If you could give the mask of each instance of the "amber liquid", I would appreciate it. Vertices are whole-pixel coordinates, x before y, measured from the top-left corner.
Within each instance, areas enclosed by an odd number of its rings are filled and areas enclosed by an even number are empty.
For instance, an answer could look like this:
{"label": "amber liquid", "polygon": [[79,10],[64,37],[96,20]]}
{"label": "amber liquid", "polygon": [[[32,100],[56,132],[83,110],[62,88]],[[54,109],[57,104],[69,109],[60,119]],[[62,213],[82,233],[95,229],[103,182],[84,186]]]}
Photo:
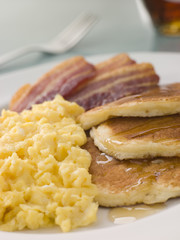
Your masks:
{"label": "amber liquid", "polygon": [[[179,135],[175,137],[174,135],[174,131],[180,129],[180,119],[179,115],[174,115],[172,116],[157,117],[151,118],[138,118],[140,119],[136,118],[135,117],[134,122],[138,120],[143,120],[130,128],[124,131],[119,131],[118,126],[118,122],[117,123],[114,121],[120,121],[117,119],[113,120],[109,120],[107,123],[112,129],[113,123],[115,124],[114,131],[114,132],[111,137],[110,137],[106,140],[110,142],[112,141],[118,143],[118,139],[121,145],[121,141],[124,137],[126,139],[130,139],[147,136],[149,134],[154,134],[159,131],[164,130],[163,137],[165,137],[164,141],[165,140],[178,141],[179,139]],[[169,130],[167,129],[174,130],[172,136],[166,136],[166,134],[165,130]],[[158,140],[154,138],[154,141],[159,142],[157,141],[162,141],[161,136]],[[128,117],[126,121],[131,120],[130,117],[128,120]],[[119,126],[121,126],[120,122]]]}
{"label": "amber liquid", "polygon": [[109,215],[109,219],[116,224],[124,224],[133,222],[137,220],[154,214],[164,209],[165,208],[165,204],[161,203],[163,204],[146,205],[142,204],[134,206],[124,207],[114,208],[110,210]]}
{"label": "amber liquid", "polygon": [[180,0],[144,0],[145,5],[150,14],[153,21],[153,22],[160,32],[166,35],[171,36],[180,36]]}

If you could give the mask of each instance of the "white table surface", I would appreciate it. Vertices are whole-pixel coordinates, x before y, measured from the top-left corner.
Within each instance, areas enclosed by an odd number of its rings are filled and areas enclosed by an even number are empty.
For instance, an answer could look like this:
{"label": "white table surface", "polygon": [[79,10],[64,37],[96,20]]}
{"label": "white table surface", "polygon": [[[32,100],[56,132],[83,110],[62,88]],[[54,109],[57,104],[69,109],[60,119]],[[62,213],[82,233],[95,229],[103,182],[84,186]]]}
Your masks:
{"label": "white table surface", "polygon": [[144,22],[140,15],[136,0],[5,0],[0,0],[0,55],[20,47],[28,44],[44,42],[49,40],[67,25],[79,14],[84,11],[91,12],[98,16],[99,21],[93,29],[78,45],[67,53],[55,56],[42,54],[32,54],[15,61],[0,70],[0,74],[25,68],[51,61],[64,59],[74,55],[90,55],[107,53],[147,51],[169,51],[180,52],[180,38],[170,38],[161,36],[155,32],[153,28]]}

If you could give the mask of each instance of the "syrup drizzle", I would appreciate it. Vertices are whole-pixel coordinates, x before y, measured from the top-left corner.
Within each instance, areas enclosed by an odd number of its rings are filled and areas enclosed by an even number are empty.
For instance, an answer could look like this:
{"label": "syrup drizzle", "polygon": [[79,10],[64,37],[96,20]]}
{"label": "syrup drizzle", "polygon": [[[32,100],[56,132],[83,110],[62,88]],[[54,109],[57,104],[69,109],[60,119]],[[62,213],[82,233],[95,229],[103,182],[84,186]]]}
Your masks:
{"label": "syrup drizzle", "polygon": [[[112,161],[113,159],[114,158],[104,153],[101,153],[100,156],[100,158],[98,159],[101,159],[96,161],[98,165],[99,164],[106,164]],[[101,156],[104,156],[105,157],[105,161],[103,157],[103,161]]]}
{"label": "syrup drizzle", "polygon": [[142,204],[134,206],[124,207],[114,208],[109,211],[109,219],[115,224],[124,224],[133,222],[137,220],[154,214],[164,209],[166,205],[163,203],[161,204],[148,205]]}
{"label": "syrup drizzle", "polygon": [[[118,131],[118,129],[117,128],[115,134],[114,134],[106,140],[109,141],[113,141],[114,143],[118,143],[117,139],[123,139],[121,138],[131,139],[144,136],[149,134],[153,134],[159,131],[164,130],[172,129],[176,129],[180,128],[180,116],[176,115],[172,116],[162,117],[151,118],[149,119],[145,118],[144,121],[137,126],[124,131]],[[107,122],[108,126],[111,126],[111,122],[113,125],[113,120],[111,120]],[[119,141],[119,144],[121,144],[121,141]],[[179,138],[180,140],[180,135]],[[117,127],[118,128],[118,124]]]}

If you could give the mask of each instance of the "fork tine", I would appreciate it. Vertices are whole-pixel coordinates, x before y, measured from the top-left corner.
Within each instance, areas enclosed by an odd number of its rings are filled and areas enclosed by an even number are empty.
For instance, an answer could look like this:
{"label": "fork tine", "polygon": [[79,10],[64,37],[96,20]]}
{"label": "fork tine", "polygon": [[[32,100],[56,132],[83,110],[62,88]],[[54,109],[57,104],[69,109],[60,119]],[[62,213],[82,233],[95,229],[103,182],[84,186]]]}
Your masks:
{"label": "fork tine", "polygon": [[80,23],[83,21],[84,21],[84,19],[88,16],[84,13],[80,15],[75,19],[67,26],[66,27],[66,28],[57,35],[57,39],[59,36],[60,38],[62,34],[63,35],[70,31]]}
{"label": "fork tine", "polygon": [[80,22],[75,26],[74,27],[74,28],[61,35],[62,38],[69,38],[69,36],[73,36],[72,37],[77,35],[80,33],[78,32],[83,32],[85,30],[95,23],[96,19],[93,17],[88,17],[88,18],[84,20],[81,22]]}
{"label": "fork tine", "polygon": [[67,30],[68,31],[72,29],[80,23],[85,21],[90,17],[93,15],[87,13],[83,13],[81,14],[77,17],[77,18],[72,21],[74,22],[72,22],[62,31],[63,33]]}
{"label": "fork tine", "polygon": [[61,37],[60,41],[65,42],[66,42],[66,47],[72,47],[74,45],[88,33],[92,27],[96,22],[97,19],[93,18],[88,18],[86,22],[82,23],[75,29],[75,28],[70,31],[65,35]]}
{"label": "fork tine", "polygon": [[53,42],[55,41],[62,40],[62,38],[68,38],[69,35],[72,36],[72,34],[75,34],[81,30],[87,28],[87,30],[97,21],[97,17],[94,16],[94,15],[86,13],[83,13],[78,17],[67,27],[61,32],[60,33],[54,40],[53,38]]}

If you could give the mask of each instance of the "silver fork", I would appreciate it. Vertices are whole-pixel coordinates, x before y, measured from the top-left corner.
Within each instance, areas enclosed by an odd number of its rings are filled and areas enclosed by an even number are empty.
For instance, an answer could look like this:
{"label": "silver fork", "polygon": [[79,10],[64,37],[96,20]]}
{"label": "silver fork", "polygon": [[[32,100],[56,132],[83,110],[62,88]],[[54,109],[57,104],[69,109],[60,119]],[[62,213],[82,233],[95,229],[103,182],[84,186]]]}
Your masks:
{"label": "silver fork", "polygon": [[72,48],[89,32],[92,27],[97,21],[97,17],[91,14],[83,13],[78,17],[66,28],[61,32],[53,39],[49,42],[41,44],[33,45],[29,45],[13,51],[4,55],[0,57],[0,68],[2,67],[13,60],[23,56],[30,53],[36,52],[40,52],[52,54],[59,54],[64,52],[67,51]]}

